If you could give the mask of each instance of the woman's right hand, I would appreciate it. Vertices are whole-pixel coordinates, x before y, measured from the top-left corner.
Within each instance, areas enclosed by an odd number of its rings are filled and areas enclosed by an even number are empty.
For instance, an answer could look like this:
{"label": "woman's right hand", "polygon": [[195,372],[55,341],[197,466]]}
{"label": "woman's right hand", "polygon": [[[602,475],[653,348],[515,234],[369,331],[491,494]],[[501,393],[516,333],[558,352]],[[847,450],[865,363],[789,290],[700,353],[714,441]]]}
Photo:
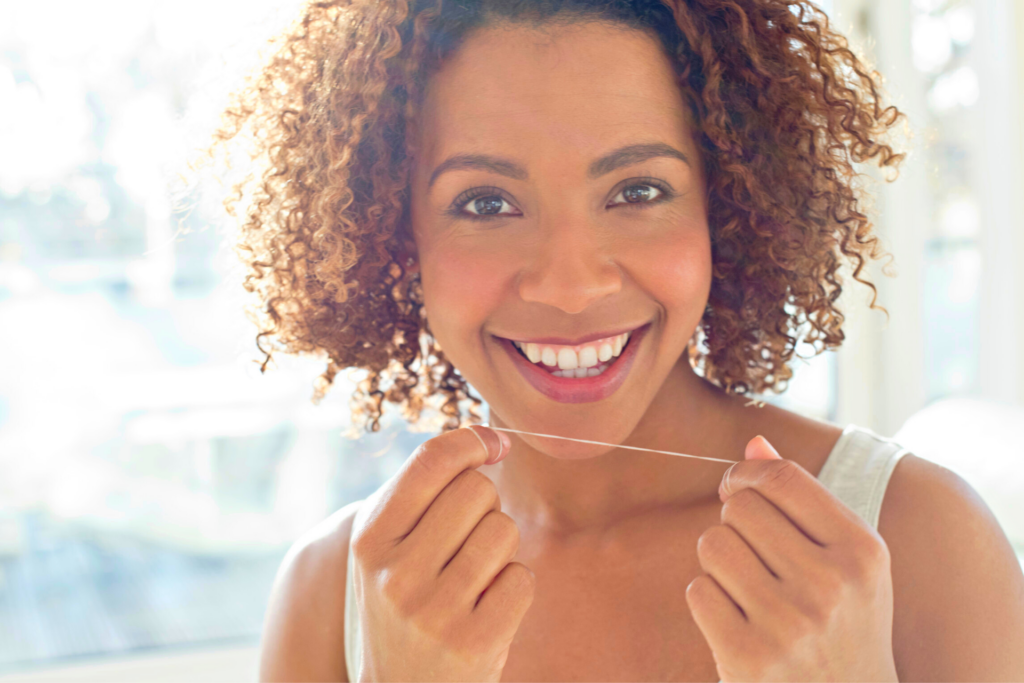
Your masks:
{"label": "woman's right hand", "polygon": [[514,521],[501,511],[496,486],[475,468],[496,462],[507,454],[511,443],[506,435],[479,425],[447,432],[422,444],[393,478],[367,500],[352,537],[355,591],[362,628],[362,681],[499,681],[512,640],[534,597],[535,575],[523,564],[511,561],[519,547],[519,531]]}

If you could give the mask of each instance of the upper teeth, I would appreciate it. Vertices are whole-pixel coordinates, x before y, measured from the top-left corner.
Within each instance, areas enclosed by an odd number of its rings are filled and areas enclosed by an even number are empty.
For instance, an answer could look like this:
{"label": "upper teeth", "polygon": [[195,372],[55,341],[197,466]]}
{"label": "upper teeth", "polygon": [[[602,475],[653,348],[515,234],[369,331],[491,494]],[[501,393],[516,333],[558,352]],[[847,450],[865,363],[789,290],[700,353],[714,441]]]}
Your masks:
{"label": "upper teeth", "polygon": [[526,343],[515,341],[515,345],[522,350],[531,362],[538,363],[553,367],[557,365],[560,370],[569,370],[579,368],[591,368],[620,355],[631,333],[627,332],[622,334],[574,346],[568,346],[549,344]]}

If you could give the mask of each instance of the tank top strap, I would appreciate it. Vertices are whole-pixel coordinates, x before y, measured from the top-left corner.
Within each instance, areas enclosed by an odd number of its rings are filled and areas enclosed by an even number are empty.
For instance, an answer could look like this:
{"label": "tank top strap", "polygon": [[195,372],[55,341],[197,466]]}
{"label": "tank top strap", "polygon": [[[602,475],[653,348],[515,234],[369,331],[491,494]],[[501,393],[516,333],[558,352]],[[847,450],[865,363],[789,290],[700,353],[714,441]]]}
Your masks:
{"label": "tank top strap", "polygon": [[353,683],[359,680],[359,676],[361,665],[361,634],[354,585],[354,557],[350,540],[348,555],[345,595],[344,618],[344,643],[346,667],[349,681]]}
{"label": "tank top strap", "polygon": [[891,475],[899,461],[908,451],[897,443],[865,428],[850,424],[845,429],[830,453],[818,475],[818,480],[876,530],[885,492]]}

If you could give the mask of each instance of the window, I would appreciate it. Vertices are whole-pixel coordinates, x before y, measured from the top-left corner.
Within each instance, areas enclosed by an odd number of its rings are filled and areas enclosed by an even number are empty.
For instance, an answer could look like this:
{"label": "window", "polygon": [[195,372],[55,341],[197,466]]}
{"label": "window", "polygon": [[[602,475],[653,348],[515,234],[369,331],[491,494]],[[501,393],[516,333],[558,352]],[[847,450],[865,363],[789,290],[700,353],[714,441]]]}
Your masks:
{"label": "window", "polygon": [[176,210],[167,182],[187,144],[188,121],[205,117],[227,52],[253,53],[261,27],[295,11],[294,4],[247,2],[130,4],[64,3],[58,8],[31,3],[10,5],[0,26],[0,263],[0,356],[5,360],[0,375],[0,670],[170,646],[257,642],[266,598],[282,555],[297,536],[334,510],[377,489],[423,437],[389,424],[383,433],[350,441],[340,435],[347,426],[348,408],[344,378],[319,408],[310,404],[317,362],[280,359],[282,366],[261,377],[252,361],[258,357],[221,233],[205,225],[218,196],[188,198],[195,210]]}

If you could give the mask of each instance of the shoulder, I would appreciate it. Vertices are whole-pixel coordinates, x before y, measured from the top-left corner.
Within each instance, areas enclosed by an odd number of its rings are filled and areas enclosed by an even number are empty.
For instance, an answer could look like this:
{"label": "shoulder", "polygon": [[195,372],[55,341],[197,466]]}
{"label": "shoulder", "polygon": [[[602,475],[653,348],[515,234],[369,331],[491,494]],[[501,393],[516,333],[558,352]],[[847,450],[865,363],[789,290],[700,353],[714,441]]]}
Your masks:
{"label": "shoulder", "polygon": [[354,519],[362,501],[357,501],[340,509],[297,540],[286,555],[277,573],[267,609],[261,645],[260,681],[330,680],[348,681],[343,642],[348,552]]}
{"label": "shoulder", "polygon": [[891,476],[881,510],[878,530],[890,550],[894,597],[893,644],[900,680],[1024,680],[1024,594],[1024,576],[1010,542],[981,498],[958,474],[909,453],[900,460]]}

